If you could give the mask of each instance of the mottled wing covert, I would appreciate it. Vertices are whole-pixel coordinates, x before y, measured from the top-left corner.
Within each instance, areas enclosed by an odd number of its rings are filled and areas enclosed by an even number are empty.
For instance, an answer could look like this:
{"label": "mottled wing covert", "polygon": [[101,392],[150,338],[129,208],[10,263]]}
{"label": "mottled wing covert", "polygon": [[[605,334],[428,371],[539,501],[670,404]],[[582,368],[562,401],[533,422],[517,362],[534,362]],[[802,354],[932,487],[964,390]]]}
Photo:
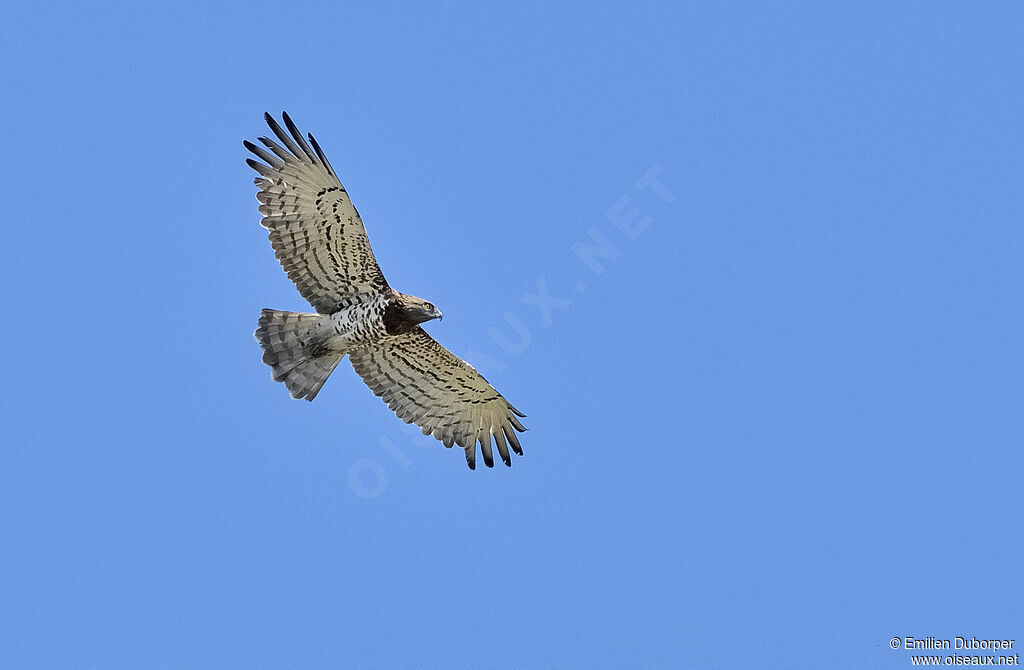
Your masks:
{"label": "mottled wing covert", "polygon": [[346,191],[313,136],[308,134],[308,144],[287,114],[282,114],[288,133],[267,113],[266,121],[281,144],[266,137],[258,138],[266,149],[245,140],[244,146],[264,162],[247,159],[247,163],[262,176],[254,180],[260,190],[257,196],[263,218],[260,224],[268,229],[270,241],[281,264],[302,295],[321,314],[335,313],[353,294],[385,291],[388,287],[371,249],[364,226]]}
{"label": "mottled wing covert", "polygon": [[407,334],[387,339],[376,347],[369,347],[350,352],[349,356],[355,370],[376,395],[380,396],[397,415],[406,422],[420,426],[424,434],[431,434],[447,447],[457,444],[464,448],[469,468],[475,468],[476,444],[480,445],[485,464],[493,467],[492,439],[504,463],[510,467],[509,447],[519,455],[523,453],[515,431],[525,431],[517,417],[525,416],[512,406],[472,367],[438,343],[421,328],[417,327]]}

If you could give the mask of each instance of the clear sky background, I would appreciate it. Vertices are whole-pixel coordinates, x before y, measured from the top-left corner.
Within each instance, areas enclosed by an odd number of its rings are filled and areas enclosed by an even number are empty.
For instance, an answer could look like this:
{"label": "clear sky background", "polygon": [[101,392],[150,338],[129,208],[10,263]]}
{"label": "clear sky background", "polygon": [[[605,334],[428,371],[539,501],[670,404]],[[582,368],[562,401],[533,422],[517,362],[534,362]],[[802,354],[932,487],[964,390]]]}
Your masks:
{"label": "clear sky background", "polygon": [[[7,668],[650,667],[909,668],[909,652],[889,648],[892,636],[1024,638],[1024,455],[1024,198],[1024,10],[1018,3],[636,4],[626,6],[255,2],[229,10],[207,2],[108,9],[96,3],[5,6],[2,33],[3,245],[0,251],[6,376],[0,416],[0,665]],[[241,140],[268,133],[261,114],[286,110],[321,142],[364,218],[377,256],[392,286],[434,301],[447,315],[428,332],[479,367],[526,418],[525,454],[509,468],[467,470],[463,456],[399,422],[344,362],[313,404],[294,400],[271,378],[252,335],[261,308],[309,309],[277,264],[262,227]]]}

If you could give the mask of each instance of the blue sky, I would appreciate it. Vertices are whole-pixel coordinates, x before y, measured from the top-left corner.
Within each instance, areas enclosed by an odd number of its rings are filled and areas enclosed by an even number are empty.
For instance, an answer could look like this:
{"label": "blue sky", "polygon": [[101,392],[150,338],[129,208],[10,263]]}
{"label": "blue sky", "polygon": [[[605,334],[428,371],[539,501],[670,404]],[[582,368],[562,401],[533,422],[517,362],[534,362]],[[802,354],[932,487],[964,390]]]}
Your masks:
{"label": "blue sky", "polygon": [[[1024,645],[1022,497],[1024,422],[1022,123],[1024,116],[1024,10],[1017,4],[890,3],[527,5],[301,3],[108,7],[63,4],[7,6],[3,39],[5,244],[0,252],[8,369],[0,416],[0,665],[7,667],[428,667],[909,667],[910,652],[889,648],[893,636],[1019,638]],[[278,265],[262,228],[241,140],[266,133],[262,113],[286,111],[320,141],[362,214],[390,284],[435,302],[447,316],[428,332],[479,367],[526,414],[525,455],[508,468],[468,470],[462,456],[400,423],[343,363],[313,404],[293,400],[270,377],[252,333],[261,308],[308,309]]]}

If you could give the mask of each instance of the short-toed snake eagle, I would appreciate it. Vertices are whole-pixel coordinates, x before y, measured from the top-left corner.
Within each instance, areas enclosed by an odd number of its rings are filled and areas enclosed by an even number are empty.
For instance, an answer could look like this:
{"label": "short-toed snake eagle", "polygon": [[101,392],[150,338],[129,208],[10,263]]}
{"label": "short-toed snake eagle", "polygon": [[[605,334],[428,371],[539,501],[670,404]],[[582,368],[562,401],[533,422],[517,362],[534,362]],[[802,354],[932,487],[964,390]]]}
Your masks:
{"label": "short-toed snake eagle", "polygon": [[472,367],[430,337],[418,324],[443,316],[440,310],[428,301],[391,289],[377,264],[360,217],[321,148],[311,134],[306,141],[287,114],[282,115],[288,133],[267,113],[265,119],[279,142],[260,136],[262,147],[246,140],[243,145],[263,162],[248,158],[247,163],[261,175],[255,179],[262,221],[280,264],[317,313],[309,314],[263,309],[255,335],[264,350],[263,361],[271,367],[273,379],[284,383],[293,397],[313,400],[345,354],[361,378],[403,421],[414,423],[450,448],[454,443],[464,448],[468,466],[475,469],[476,445],[480,445],[485,465],[493,467],[492,439],[504,464],[511,466],[509,450],[523,454],[516,432],[525,430],[517,417],[524,417]]}

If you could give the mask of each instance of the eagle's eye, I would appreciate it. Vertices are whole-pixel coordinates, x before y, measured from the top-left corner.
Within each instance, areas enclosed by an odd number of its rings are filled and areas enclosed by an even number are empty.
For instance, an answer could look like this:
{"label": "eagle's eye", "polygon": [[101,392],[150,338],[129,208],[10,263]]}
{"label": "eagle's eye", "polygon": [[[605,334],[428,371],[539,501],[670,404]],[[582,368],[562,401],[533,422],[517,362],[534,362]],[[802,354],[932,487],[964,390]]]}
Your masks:
{"label": "eagle's eye", "polygon": [[434,306],[430,303],[425,301],[424,305],[424,309],[428,311],[432,311],[434,310]]}

